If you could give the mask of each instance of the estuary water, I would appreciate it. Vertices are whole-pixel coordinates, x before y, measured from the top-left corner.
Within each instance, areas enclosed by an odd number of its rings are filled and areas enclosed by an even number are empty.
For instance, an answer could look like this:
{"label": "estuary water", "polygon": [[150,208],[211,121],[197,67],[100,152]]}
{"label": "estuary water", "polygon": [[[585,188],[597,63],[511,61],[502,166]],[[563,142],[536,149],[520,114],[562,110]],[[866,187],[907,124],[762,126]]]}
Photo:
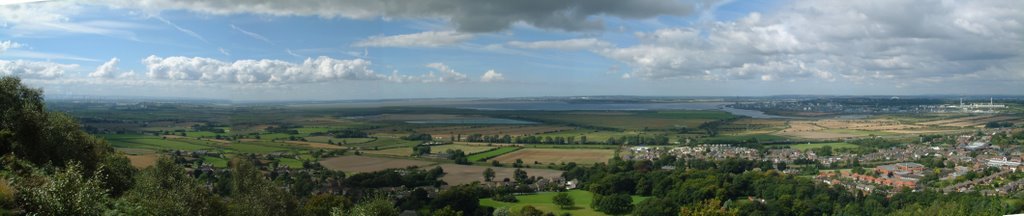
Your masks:
{"label": "estuary water", "polygon": [[575,110],[586,111],[597,111],[601,110],[614,111],[618,110],[622,111],[637,110],[719,110],[728,112],[736,115],[740,115],[755,118],[792,118],[792,117],[769,115],[759,111],[730,108],[724,106],[732,103],[716,102],[676,103],[571,103],[556,101],[539,101],[535,102],[496,102],[468,103],[445,105],[441,107],[482,110],[530,110],[553,111],[571,111]]}

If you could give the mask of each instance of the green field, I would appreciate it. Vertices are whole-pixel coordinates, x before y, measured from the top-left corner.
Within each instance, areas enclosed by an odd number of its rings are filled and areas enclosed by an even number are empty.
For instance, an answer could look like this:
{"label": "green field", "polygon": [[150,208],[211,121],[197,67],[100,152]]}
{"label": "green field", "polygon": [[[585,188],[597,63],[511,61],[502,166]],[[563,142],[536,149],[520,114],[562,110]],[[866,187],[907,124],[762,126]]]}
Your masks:
{"label": "green field", "polygon": [[304,138],[310,142],[328,143],[330,141],[339,144],[343,143],[348,144],[354,144],[365,143],[370,142],[375,140],[375,138],[337,138],[326,136],[312,136]]}
{"label": "green field", "polygon": [[781,136],[766,134],[757,134],[753,135],[743,135],[727,136],[723,136],[703,138],[698,141],[702,143],[717,144],[728,144],[741,143],[746,142],[752,140],[757,140],[758,142],[787,140],[791,138]]}
{"label": "green field", "polygon": [[195,144],[193,140],[173,139],[164,139],[158,136],[141,135],[137,134],[111,134],[101,136],[105,139],[114,147],[119,148],[136,148],[156,150],[190,150],[211,149],[214,147],[199,144]]}
{"label": "green field", "polygon": [[492,150],[483,152],[476,154],[470,155],[467,159],[472,162],[484,160],[484,159],[496,157],[507,153],[515,151],[521,149],[518,147],[501,147]]}
{"label": "green field", "polygon": [[810,149],[820,148],[826,146],[830,146],[834,149],[849,148],[855,148],[859,147],[858,145],[842,142],[836,142],[832,143],[822,143],[798,144],[794,144],[786,145],[791,148],[800,150],[802,151]]}
{"label": "green field", "polygon": [[246,153],[266,153],[283,151],[287,151],[298,148],[294,146],[289,144],[274,142],[261,142],[238,142],[229,144],[224,147],[226,149],[237,152]]}
{"label": "green field", "polygon": [[265,133],[259,135],[261,140],[267,140],[284,139],[288,139],[292,136],[299,137],[303,137],[303,136],[299,134],[295,134],[275,133]]}
{"label": "green field", "polygon": [[546,122],[582,125],[605,128],[612,128],[628,130],[659,129],[668,129],[680,127],[696,128],[701,124],[708,121],[731,118],[733,116],[727,112],[719,111],[687,110],[680,110],[676,111],[647,111],[625,112],[572,112],[528,114],[520,117]]}
{"label": "green field", "polygon": [[224,168],[228,167],[228,160],[223,158],[207,156],[202,157],[205,163],[208,163],[212,165],[217,168]]}
{"label": "green field", "polygon": [[291,168],[295,169],[299,169],[303,167],[303,161],[291,158],[278,158],[277,160],[280,165],[285,165]]}
{"label": "green field", "polygon": [[550,136],[554,137],[559,136],[565,137],[572,136],[577,137],[575,138],[578,142],[580,136],[586,136],[589,143],[590,142],[603,142],[610,138],[616,138],[624,136],[634,136],[639,133],[633,132],[626,132],[610,131],[598,130],[578,129],[575,130],[571,130],[549,133],[540,134],[540,136]]}
{"label": "green field", "polygon": [[221,135],[223,136],[227,134],[220,133],[216,133],[205,131],[187,131],[189,132],[185,132],[187,137],[193,137],[191,138],[202,137],[209,138],[216,137],[216,135]]}
{"label": "green field", "polygon": [[[589,208],[593,200],[593,193],[583,190],[571,190],[567,192],[572,197],[575,202],[575,208],[570,210],[564,210],[552,203],[552,197],[558,192],[544,192],[535,194],[515,196],[519,201],[515,203],[509,203],[497,201],[489,198],[479,200],[481,206],[498,207],[509,207],[514,213],[523,207],[529,205],[545,212],[552,212],[558,215],[564,213],[569,213],[574,216],[585,215],[607,215]],[[634,206],[648,197],[632,196]]]}
{"label": "green field", "polygon": [[861,136],[871,136],[892,135],[896,135],[896,133],[887,132],[883,131],[871,131],[865,130],[845,129],[828,129],[822,131],[826,132],[844,134],[856,135]]}
{"label": "green field", "polygon": [[396,138],[385,137],[381,137],[371,142],[363,143],[349,144],[345,146],[349,146],[358,147],[371,150],[374,149],[382,150],[383,149],[403,147],[411,147],[417,145],[421,143],[421,141],[413,141]]}

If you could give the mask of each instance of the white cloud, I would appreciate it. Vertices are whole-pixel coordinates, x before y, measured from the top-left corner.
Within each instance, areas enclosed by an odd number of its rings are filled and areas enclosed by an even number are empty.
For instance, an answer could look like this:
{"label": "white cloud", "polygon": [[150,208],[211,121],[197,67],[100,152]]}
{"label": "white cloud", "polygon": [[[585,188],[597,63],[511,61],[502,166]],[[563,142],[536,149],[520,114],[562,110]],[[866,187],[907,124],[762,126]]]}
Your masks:
{"label": "white cloud", "polygon": [[483,74],[480,78],[481,82],[496,82],[505,80],[504,74],[500,73],[499,73],[492,69],[493,70],[489,70]]}
{"label": "white cloud", "polygon": [[992,79],[997,76],[1024,81],[1020,73],[1024,56],[1019,48],[1024,46],[1024,11],[1013,1],[951,1],[940,3],[922,0],[886,1],[798,0],[787,6],[766,14],[752,13],[738,20],[712,22],[702,26],[667,28],[636,34],[639,43],[631,46],[596,50],[598,54],[625,63],[632,68],[629,75],[635,78],[654,79],[757,80],[772,81],[789,81],[801,79],[832,81],[840,79],[856,82],[866,82],[874,80],[927,81],[958,79]]}
{"label": "white cloud", "polygon": [[200,13],[217,15],[252,14],[278,16],[318,16],[322,18],[334,18],[369,19],[375,18],[394,19],[434,19],[447,20],[461,32],[493,32],[507,29],[514,24],[519,23],[540,28],[574,31],[598,30],[604,27],[603,19],[608,18],[631,19],[643,19],[667,15],[681,16],[690,14],[694,9],[698,1],[656,0],[615,1],[577,0],[558,1],[536,0],[510,1],[450,0],[420,0],[416,1],[392,0],[296,1],[258,0],[222,0],[218,1],[198,0],[98,0],[97,4],[104,4],[119,8],[137,9],[155,14],[165,10],[187,10]]}
{"label": "white cloud", "polygon": [[19,48],[23,46],[23,45],[16,42],[11,41],[7,40],[9,41],[0,41],[0,53],[6,52],[8,49]]}
{"label": "white cloud", "polygon": [[0,26],[5,27],[0,29],[9,35],[18,37],[27,36],[52,36],[56,34],[68,33],[73,34],[92,34],[124,38],[135,40],[133,29],[145,28],[145,26],[134,23],[105,20],[77,20],[72,18],[84,10],[84,2],[74,1],[41,1],[43,2],[19,3],[0,5]]}
{"label": "white cloud", "polygon": [[577,50],[598,49],[612,47],[611,43],[593,38],[581,38],[579,39],[558,40],[550,41],[535,41],[531,42],[513,41],[507,43],[511,46],[514,47],[530,49],[548,49],[571,50]]}
{"label": "white cloud", "polygon": [[124,72],[118,73],[119,69],[117,66],[121,60],[115,57],[106,62],[100,66],[93,72],[87,75],[92,78],[109,79],[118,78],[123,79],[135,77],[133,72]]}
{"label": "white cloud", "polygon": [[460,33],[452,31],[428,31],[418,33],[387,36],[375,36],[355,43],[354,46],[361,47],[436,47],[457,44],[473,38],[473,35],[464,33]]}
{"label": "white cloud", "polygon": [[67,70],[73,69],[79,66],[75,64],[61,64],[49,62],[42,62],[18,60],[9,61],[7,60],[0,60],[0,76],[15,76],[27,79],[53,79],[60,78],[65,72]]}
{"label": "white cloud", "polygon": [[435,76],[433,72],[429,72],[427,76],[421,81],[426,82],[462,82],[468,80],[468,76],[466,74],[460,73],[442,63],[429,63],[426,67],[435,69],[440,75]]}
{"label": "white cloud", "polygon": [[117,65],[119,63],[119,59],[115,57],[111,59],[97,68],[94,72],[89,74],[88,77],[101,78],[114,78],[114,73],[118,70]]}
{"label": "white cloud", "polygon": [[377,74],[370,68],[371,62],[363,59],[341,60],[323,56],[313,59],[307,59],[300,64],[277,60],[264,59],[256,60],[240,60],[232,62],[226,62],[214,59],[198,57],[184,57],[180,56],[166,57],[149,56],[142,61],[148,70],[147,75],[150,79],[173,80],[191,80],[218,83],[254,84],[263,83],[308,83],[344,80],[378,80],[387,78]]}
{"label": "white cloud", "polygon": [[230,56],[231,55],[230,52],[229,53],[226,49],[222,48],[218,48],[218,51],[222,54],[226,56]]}

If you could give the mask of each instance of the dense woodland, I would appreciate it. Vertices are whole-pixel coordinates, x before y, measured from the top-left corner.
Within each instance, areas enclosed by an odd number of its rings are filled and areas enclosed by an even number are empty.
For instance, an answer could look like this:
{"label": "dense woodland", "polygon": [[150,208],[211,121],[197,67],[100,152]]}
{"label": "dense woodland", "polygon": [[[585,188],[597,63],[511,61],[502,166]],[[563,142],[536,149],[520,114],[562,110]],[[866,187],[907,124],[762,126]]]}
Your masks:
{"label": "dense woodland", "polygon": [[[168,158],[160,159],[155,166],[140,170],[133,168],[125,156],[116,152],[109,144],[82,131],[76,120],[65,114],[46,111],[40,90],[26,87],[16,78],[0,78],[0,203],[1,214],[67,215],[395,215],[404,210],[411,210],[423,215],[541,215],[534,208],[516,212],[479,206],[479,198],[502,197],[520,190],[514,186],[493,188],[476,184],[453,186],[433,196],[420,188],[405,196],[392,196],[377,189],[399,186],[440,186],[446,184],[438,179],[445,174],[440,168],[428,170],[410,169],[398,171],[390,170],[347,176],[343,173],[327,172],[286,175],[265,174],[254,165],[251,158],[241,157],[233,159],[227,172],[213,173],[188,172]],[[891,197],[880,194],[863,194],[842,188],[833,188],[809,179],[778,173],[774,164],[746,160],[688,161],[665,157],[655,161],[626,161],[616,158],[608,162],[585,166],[571,163],[558,167],[566,171],[564,178],[581,180],[581,187],[595,194],[593,208],[609,214],[663,215],[995,215],[1022,211],[1016,198],[982,196],[974,193],[943,194],[930,191],[897,194]],[[636,205],[629,204],[630,194],[651,197]],[[523,182],[535,181],[524,171],[516,171],[516,180]],[[347,189],[346,195],[338,195],[337,190],[322,189],[323,184]]]}

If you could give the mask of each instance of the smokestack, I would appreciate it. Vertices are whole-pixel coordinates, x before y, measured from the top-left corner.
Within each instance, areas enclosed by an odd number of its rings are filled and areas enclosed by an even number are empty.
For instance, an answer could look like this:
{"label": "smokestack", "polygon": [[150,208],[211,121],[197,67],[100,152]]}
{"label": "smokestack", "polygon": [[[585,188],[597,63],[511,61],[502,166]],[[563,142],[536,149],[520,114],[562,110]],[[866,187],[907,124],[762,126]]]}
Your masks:
{"label": "smokestack", "polygon": [[995,104],[993,103],[993,99],[994,98],[990,97],[990,105],[991,105]]}

